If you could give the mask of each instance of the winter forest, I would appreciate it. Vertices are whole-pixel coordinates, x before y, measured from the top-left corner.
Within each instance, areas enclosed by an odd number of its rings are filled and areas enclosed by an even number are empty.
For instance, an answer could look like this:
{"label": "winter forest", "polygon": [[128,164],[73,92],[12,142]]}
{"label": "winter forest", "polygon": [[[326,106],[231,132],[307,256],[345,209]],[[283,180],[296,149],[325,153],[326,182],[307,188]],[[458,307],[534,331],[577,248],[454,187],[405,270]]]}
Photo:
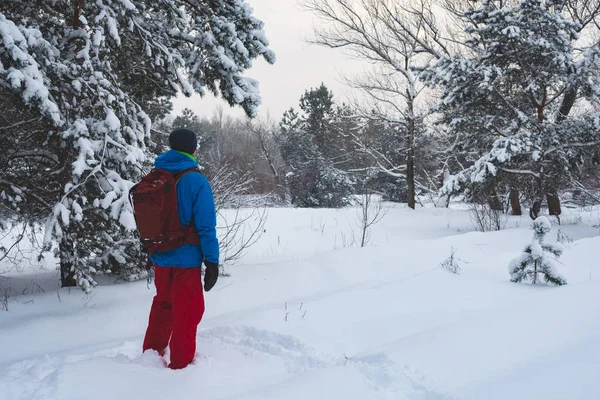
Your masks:
{"label": "winter forest", "polygon": [[[0,0],[0,399],[156,399],[167,384],[173,398],[242,399],[355,399],[592,400],[600,395],[600,0]],[[189,128],[198,136],[197,164],[213,190],[221,255],[218,286],[206,296],[206,313],[198,328],[196,362],[183,371],[164,370],[158,356],[140,351],[154,289],[130,201],[130,188],[152,170],[156,157],[169,150],[169,133],[178,128]],[[257,79],[252,76],[256,64],[275,71],[290,53],[278,38],[305,19],[304,35],[293,33],[306,53],[296,53],[298,69]],[[358,70],[336,71],[336,79],[308,73],[310,64],[327,71],[328,58],[311,58],[308,48],[361,65]],[[281,98],[266,98],[261,88],[270,83],[280,88]],[[194,99],[211,97],[221,102],[210,110],[199,106]],[[308,83],[299,91],[286,89],[296,80]]]}

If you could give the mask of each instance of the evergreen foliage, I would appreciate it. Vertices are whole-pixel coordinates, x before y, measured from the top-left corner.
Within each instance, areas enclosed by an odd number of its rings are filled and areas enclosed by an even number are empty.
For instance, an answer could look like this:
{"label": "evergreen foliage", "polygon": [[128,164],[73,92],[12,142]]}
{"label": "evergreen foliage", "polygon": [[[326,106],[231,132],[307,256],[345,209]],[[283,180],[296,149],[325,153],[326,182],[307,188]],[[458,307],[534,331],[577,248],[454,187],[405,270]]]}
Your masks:
{"label": "evergreen foliage", "polygon": [[109,0],[97,2],[54,0],[19,1],[4,0],[0,15],[0,96],[7,100],[0,105],[1,154],[0,203],[10,210],[8,217],[32,224],[46,223],[45,246],[56,249],[60,258],[62,286],[79,286],[88,291],[94,284],[93,275],[98,272],[120,271],[123,276],[137,275],[141,267],[139,247],[134,236],[135,226],[128,200],[128,189],[152,163],[149,154],[151,117],[158,118],[170,110],[170,100],[179,90],[188,96],[208,90],[223,97],[229,104],[241,106],[248,115],[255,116],[260,100],[257,81],[242,75],[260,55],[272,64],[274,57],[262,30],[262,22],[253,17],[251,8],[242,0],[219,0],[207,2],[151,0],[139,2]]}
{"label": "evergreen foliage", "polygon": [[330,207],[337,208],[350,204],[351,197],[353,190],[353,180],[351,175],[338,167],[346,153],[344,146],[340,146],[341,130],[336,127],[336,116],[340,112],[334,107],[333,94],[322,84],[319,88],[308,91],[301,97],[300,106],[303,114],[299,114],[293,109],[286,111],[280,124],[281,131],[277,139],[281,154],[290,169],[286,175],[286,182],[292,199],[292,203],[300,207]]}
{"label": "evergreen foliage", "polygon": [[440,100],[436,108],[453,143],[448,152],[464,161],[467,167],[446,181],[443,194],[467,193],[469,199],[480,202],[492,201],[498,192],[506,194],[509,188],[525,192],[531,200],[539,200],[546,194],[553,196],[571,180],[579,175],[583,160],[600,141],[600,128],[596,112],[586,111],[570,114],[573,104],[582,107],[597,99],[599,77],[597,62],[598,44],[583,53],[579,52],[576,45],[581,27],[563,8],[564,2],[551,0],[526,0],[511,2],[486,0],[477,2],[477,7],[468,9],[464,15],[467,50],[461,55],[440,57],[421,75],[430,86],[441,89]]}
{"label": "evergreen foliage", "polygon": [[560,243],[548,244],[544,242],[545,236],[551,231],[551,224],[547,217],[542,216],[537,218],[533,223],[534,238],[531,244],[526,246],[522,254],[517,258],[512,260],[509,265],[509,271],[512,282],[531,281],[534,285],[543,282],[558,286],[567,284],[566,279],[558,272],[556,259],[562,255],[563,247]]}

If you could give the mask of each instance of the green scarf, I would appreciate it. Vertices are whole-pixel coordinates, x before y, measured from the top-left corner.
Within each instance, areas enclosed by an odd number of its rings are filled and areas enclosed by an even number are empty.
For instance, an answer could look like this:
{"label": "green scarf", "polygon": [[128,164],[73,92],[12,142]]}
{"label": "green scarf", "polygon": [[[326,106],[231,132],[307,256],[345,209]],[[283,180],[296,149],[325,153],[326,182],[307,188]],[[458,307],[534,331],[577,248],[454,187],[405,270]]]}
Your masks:
{"label": "green scarf", "polygon": [[188,157],[194,161],[194,162],[198,163],[198,160],[192,155],[188,153],[180,151],[174,150],[175,151]]}

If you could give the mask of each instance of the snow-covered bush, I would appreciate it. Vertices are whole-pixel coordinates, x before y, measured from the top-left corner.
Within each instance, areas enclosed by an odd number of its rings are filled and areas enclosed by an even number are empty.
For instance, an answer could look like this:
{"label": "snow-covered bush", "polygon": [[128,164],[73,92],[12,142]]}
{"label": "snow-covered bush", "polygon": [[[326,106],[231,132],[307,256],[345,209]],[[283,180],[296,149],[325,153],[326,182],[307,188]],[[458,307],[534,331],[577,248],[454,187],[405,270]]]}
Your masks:
{"label": "snow-covered bush", "polygon": [[543,282],[559,286],[567,283],[566,279],[558,272],[557,263],[557,258],[561,256],[563,252],[563,246],[559,243],[550,244],[544,243],[545,236],[551,231],[551,224],[547,217],[542,216],[537,218],[533,223],[534,236],[531,244],[526,247],[521,255],[510,262],[509,267],[512,282],[531,281],[534,285]]}

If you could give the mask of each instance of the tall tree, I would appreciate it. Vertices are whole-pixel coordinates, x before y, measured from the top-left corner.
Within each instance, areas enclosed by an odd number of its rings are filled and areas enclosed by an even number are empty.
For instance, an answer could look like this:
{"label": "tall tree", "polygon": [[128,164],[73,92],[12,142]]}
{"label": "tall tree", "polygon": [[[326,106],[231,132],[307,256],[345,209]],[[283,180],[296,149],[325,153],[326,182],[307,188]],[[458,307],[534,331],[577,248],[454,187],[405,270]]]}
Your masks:
{"label": "tall tree", "polygon": [[268,119],[264,119],[247,120],[246,127],[257,141],[260,149],[259,154],[263,162],[266,173],[261,174],[264,176],[258,178],[259,183],[267,178],[271,184],[264,184],[260,186],[270,188],[271,192],[275,192],[281,201],[285,201],[286,197],[285,188],[282,172],[282,162],[278,147],[275,139],[278,127],[276,122]]}
{"label": "tall tree", "polygon": [[250,7],[242,0],[218,0],[207,2],[191,0],[150,0],[134,3],[129,1],[39,0],[33,1],[5,0],[0,8],[0,95],[5,101],[0,104],[0,130],[2,143],[0,189],[10,194],[0,200],[14,215],[33,223],[46,222],[46,246],[58,248],[62,286],[78,285],[88,291],[94,284],[93,274],[100,268],[105,270],[126,269],[128,265],[140,266],[140,251],[133,234],[135,226],[128,202],[128,189],[150,161],[147,156],[151,122],[146,109],[152,113],[157,99],[168,100],[179,91],[188,96],[195,92],[203,95],[207,89],[223,97],[229,104],[241,106],[249,116],[255,115],[260,101],[257,82],[242,75],[260,55],[272,64],[274,57],[262,30],[263,23],[253,16]]}
{"label": "tall tree", "polygon": [[451,193],[466,190],[473,198],[482,193],[488,195],[503,187],[512,189],[513,202],[516,188],[527,192],[536,200],[541,201],[542,196],[547,196],[550,214],[561,214],[557,193],[578,170],[579,160],[599,143],[600,131],[593,113],[585,112],[579,116],[568,115],[565,106],[576,100],[571,98],[573,85],[583,85],[588,102],[595,99],[599,76],[596,64],[597,44],[579,55],[575,47],[582,25],[568,17],[562,1],[527,0],[512,2],[487,0],[479,2],[479,8],[467,10],[464,14],[465,31],[469,37],[466,44],[470,50],[462,56],[443,56],[422,75],[428,84],[441,89],[441,98],[437,108],[447,129],[454,137],[453,152],[461,153],[473,164],[448,182],[444,191]]}
{"label": "tall tree", "polygon": [[322,84],[318,88],[305,91],[300,100],[299,106],[304,115],[303,123],[303,128],[313,138],[313,142],[323,154],[328,155],[332,151],[331,144],[335,139],[331,137],[333,133],[332,126],[334,107],[333,95],[326,86]]}
{"label": "tall tree", "polygon": [[337,140],[342,130],[336,125],[337,110],[334,105],[332,93],[322,84],[319,88],[306,91],[300,99],[300,106],[302,113],[298,114],[293,108],[286,111],[280,124],[281,131],[277,138],[281,154],[289,168],[286,178],[287,185],[291,195],[293,203],[301,207],[340,207],[349,204],[353,188],[353,180],[350,174],[335,165],[341,161],[346,151]]}
{"label": "tall tree", "polygon": [[404,136],[405,154],[404,162],[400,165],[390,165],[388,160],[380,154],[371,153],[379,159],[377,160],[383,172],[390,173],[393,177],[405,179],[408,187],[408,203],[411,208],[415,208],[416,185],[415,178],[415,147],[420,110],[417,102],[422,86],[414,69],[432,57],[436,57],[447,50],[440,38],[440,33],[436,25],[431,1],[420,0],[412,5],[406,3],[389,0],[304,0],[303,5],[325,23],[317,31],[313,42],[330,48],[346,50],[355,57],[366,60],[373,66],[373,70],[358,79],[350,79],[350,84],[364,92],[369,97],[368,104],[363,110],[363,116],[389,122],[394,122],[403,128],[395,131]]}

